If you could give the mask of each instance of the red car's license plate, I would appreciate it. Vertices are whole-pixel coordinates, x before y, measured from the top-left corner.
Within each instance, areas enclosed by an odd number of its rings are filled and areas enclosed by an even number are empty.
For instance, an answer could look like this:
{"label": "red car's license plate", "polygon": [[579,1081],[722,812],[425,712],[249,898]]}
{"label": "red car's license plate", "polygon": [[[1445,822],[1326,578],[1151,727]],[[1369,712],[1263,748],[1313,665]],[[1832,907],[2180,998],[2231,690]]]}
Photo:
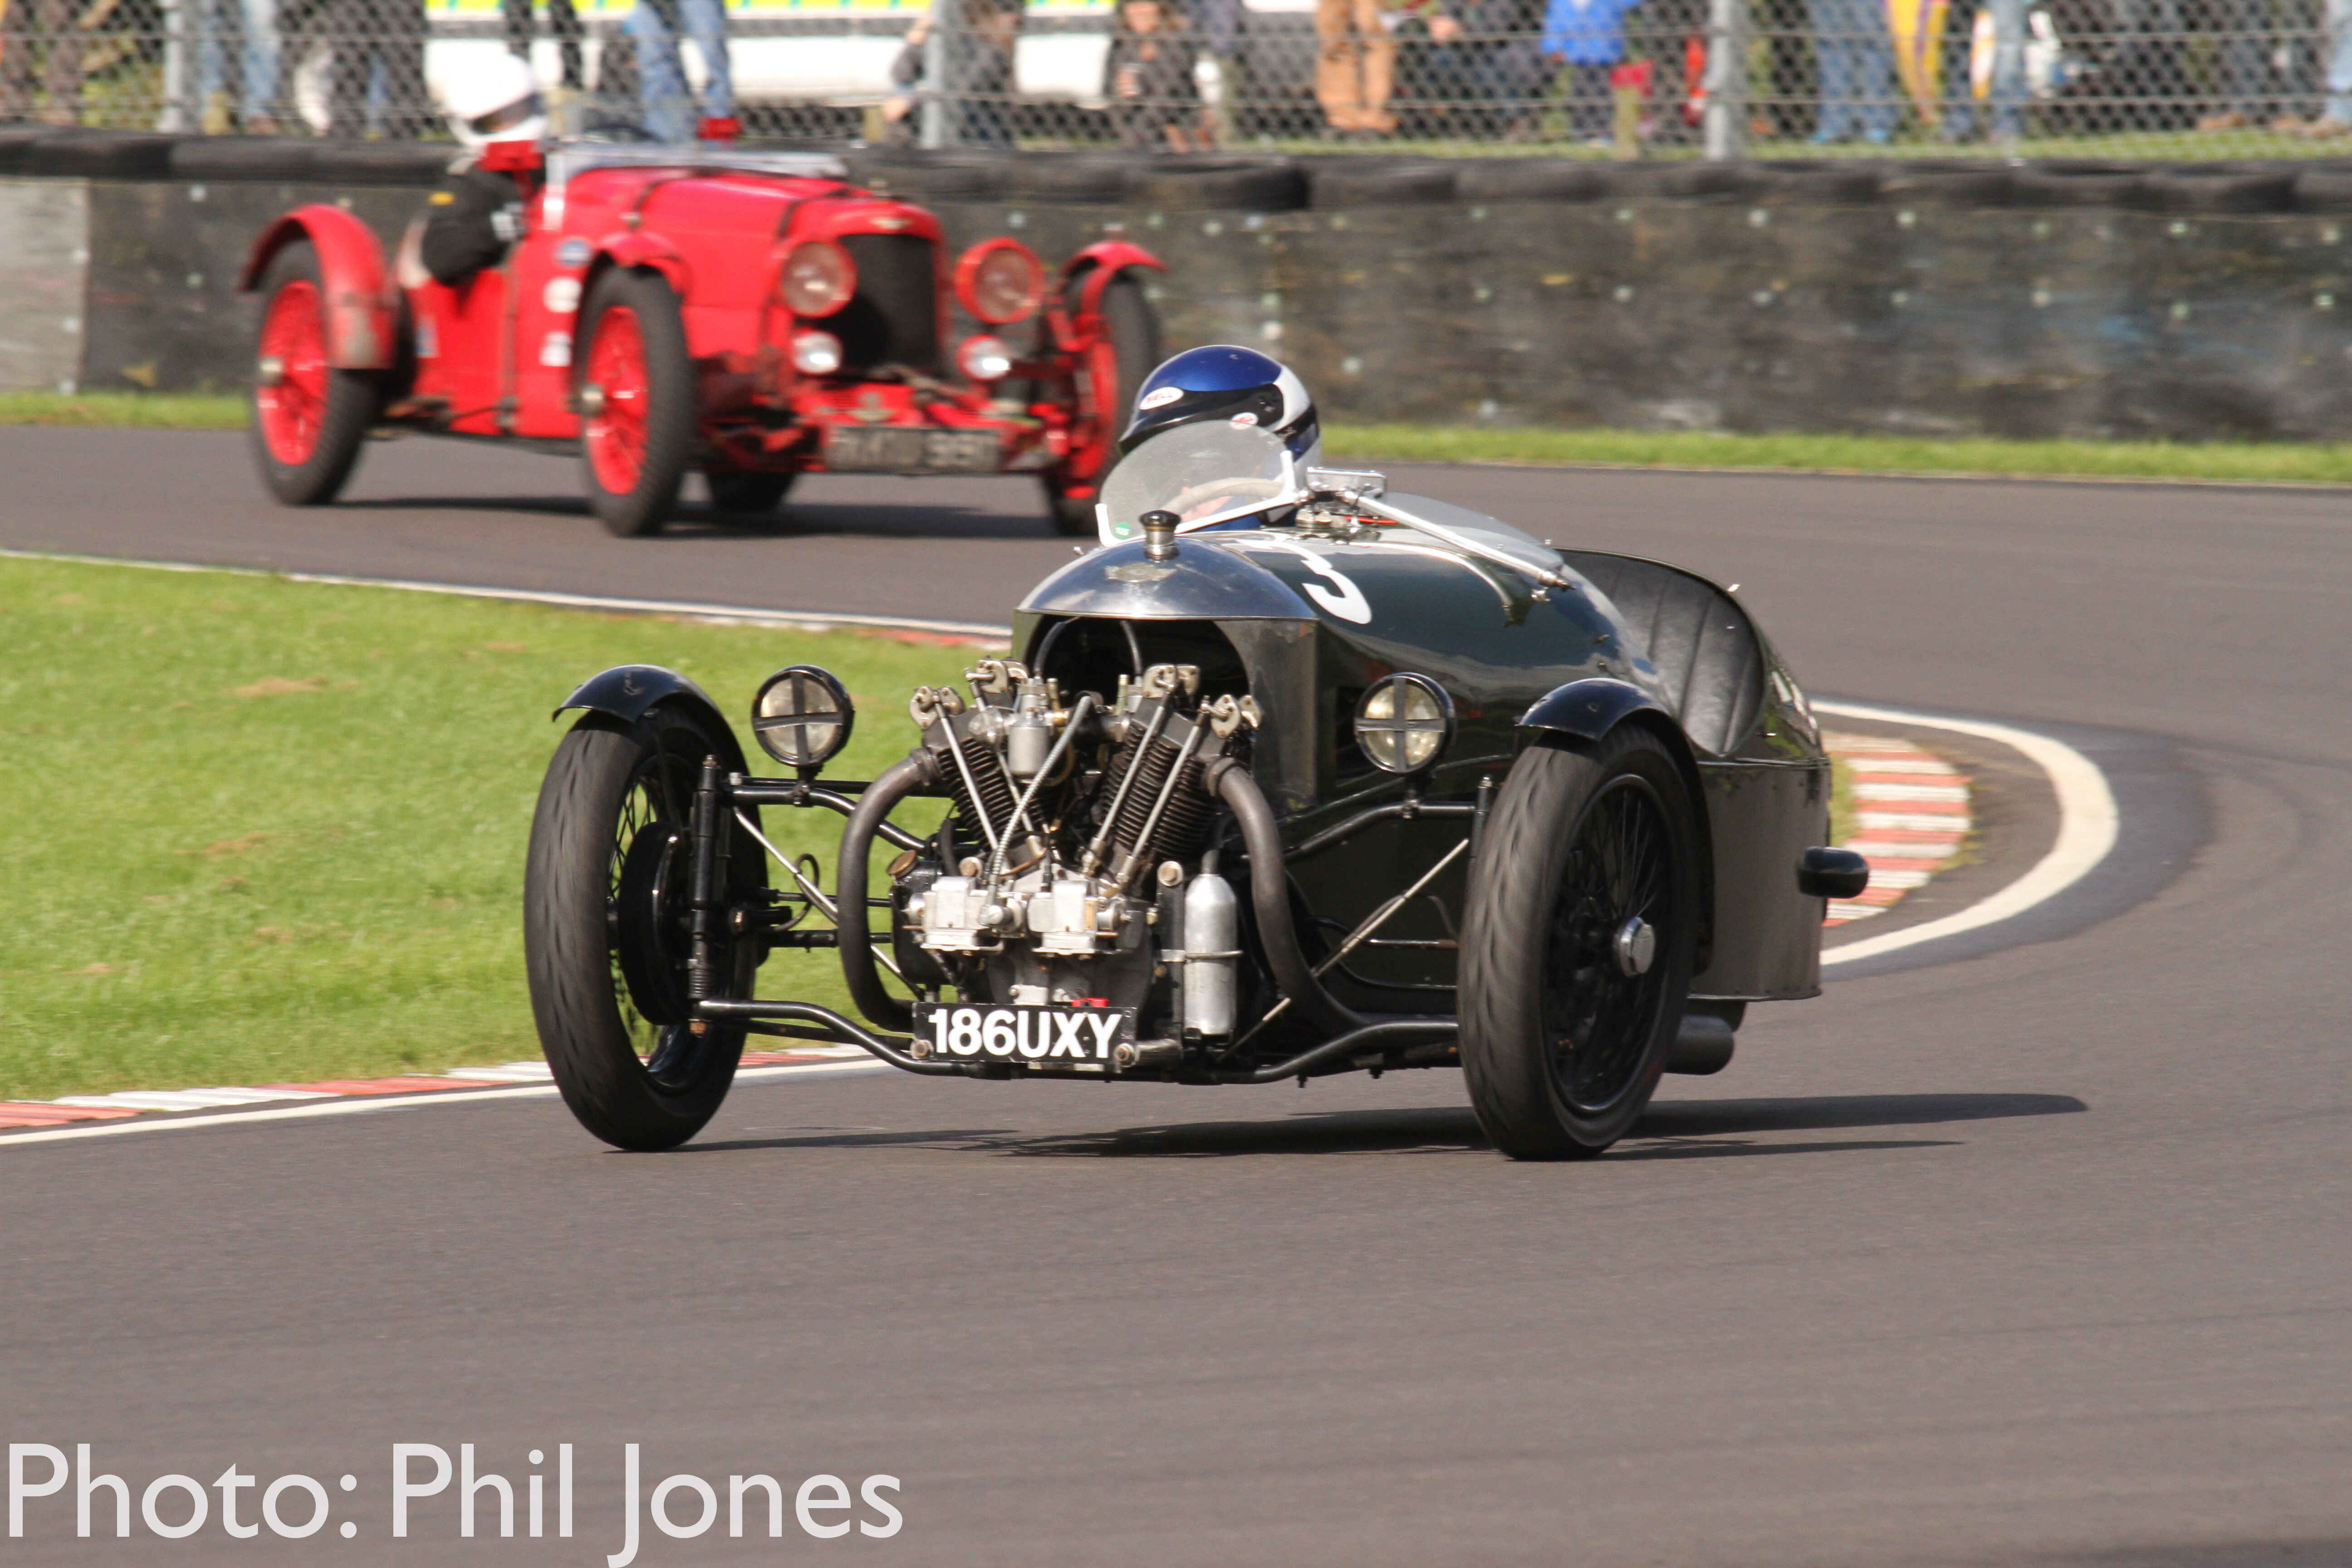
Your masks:
{"label": "red car's license plate", "polygon": [[1048,1065],[1110,1062],[1114,1047],[1132,1038],[1135,1016],[1132,1009],[1040,1005],[980,1005],[948,1004],[918,1004],[915,1021],[917,1033],[927,1036],[933,1054],[943,1057],[1041,1062]]}
{"label": "red car's license plate", "polygon": [[992,430],[956,430],[882,426],[836,426],[828,431],[824,458],[828,469],[845,471],[918,472],[995,472],[1001,466],[999,432]]}

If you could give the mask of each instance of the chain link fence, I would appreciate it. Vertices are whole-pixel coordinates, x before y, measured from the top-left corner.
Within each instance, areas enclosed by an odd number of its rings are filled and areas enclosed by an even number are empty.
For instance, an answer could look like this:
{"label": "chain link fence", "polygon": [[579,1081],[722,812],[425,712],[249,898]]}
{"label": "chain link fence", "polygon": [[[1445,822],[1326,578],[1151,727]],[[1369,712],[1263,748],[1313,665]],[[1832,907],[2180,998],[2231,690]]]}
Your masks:
{"label": "chain link fence", "polygon": [[1604,158],[1979,154],[2182,160],[2293,156],[2352,150],[2352,0],[0,0],[0,121],[406,140],[444,135],[435,93],[491,51],[510,49],[532,59],[562,127],[685,137],[701,116],[735,116],[748,137],[896,142],[937,148],[1121,148],[1146,152],[1372,150],[1459,154],[1537,151]]}

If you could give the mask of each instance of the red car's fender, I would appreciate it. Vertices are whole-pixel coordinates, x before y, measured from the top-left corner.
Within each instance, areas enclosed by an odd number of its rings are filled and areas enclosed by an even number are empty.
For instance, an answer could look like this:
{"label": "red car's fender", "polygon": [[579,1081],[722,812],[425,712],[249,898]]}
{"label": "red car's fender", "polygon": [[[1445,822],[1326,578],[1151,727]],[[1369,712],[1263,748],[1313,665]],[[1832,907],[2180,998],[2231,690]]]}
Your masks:
{"label": "red car's fender", "polygon": [[691,272],[677,247],[658,235],[640,229],[613,234],[599,241],[585,280],[590,287],[606,266],[652,268],[662,275],[683,303],[690,298]]}
{"label": "red car's fender", "polygon": [[389,285],[383,253],[373,231],[356,216],[336,206],[314,203],[279,216],[257,239],[238,280],[239,290],[254,290],[275,256],[289,243],[307,238],[319,256],[327,306],[329,363],[338,369],[363,370],[386,369],[394,363],[397,349],[398,298]]}
{"label": "red car's fender", "polygon": [[1081,321],[1098,314],[1102,292],[1120,270],[1129,268],[1145,268],[1165,272],[1165,265],[1148,249],[1123,239],[1100,240],[1080,250],[1065,264],[1063,273],[1065,298],[1069,282],[1084,275],[1076,316]]}

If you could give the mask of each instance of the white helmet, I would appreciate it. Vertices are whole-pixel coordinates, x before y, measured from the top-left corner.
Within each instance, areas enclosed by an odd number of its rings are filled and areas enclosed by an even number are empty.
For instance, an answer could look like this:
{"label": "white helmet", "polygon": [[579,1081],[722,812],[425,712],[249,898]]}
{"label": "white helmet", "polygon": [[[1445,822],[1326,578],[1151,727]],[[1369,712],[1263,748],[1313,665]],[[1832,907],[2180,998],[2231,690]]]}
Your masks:
{"label": "white helmet", "polygon": [[528,63],[515,55],[502,49],[483,52],[467,59],[442,82],[439,98],[457,142],[476,148],[493,142],[538,141],[546,132],[546,121],[538,81]]}

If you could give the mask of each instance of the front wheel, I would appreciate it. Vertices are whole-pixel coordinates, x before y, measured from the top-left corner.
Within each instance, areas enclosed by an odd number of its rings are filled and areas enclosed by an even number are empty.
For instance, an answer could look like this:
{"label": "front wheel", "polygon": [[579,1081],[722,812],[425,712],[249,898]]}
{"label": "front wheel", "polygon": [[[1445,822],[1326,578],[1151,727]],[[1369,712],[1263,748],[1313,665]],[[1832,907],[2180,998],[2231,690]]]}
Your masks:
{"label": "front wheel", "polygon": [[[1141,282],[1130,270],[1108,281],[1098,302],[1104,335],[1082,349],[1086,395],[1092,402],[1097,435],[1087,449],[1043,476],[1049,512],[1057,533],[1073,538],[1097,534],[1096,495],[1115,458],[1115,443],[1129,421],[1143,382],[1162,360],[1160,321]],[[1066,303],[1075,315],[1088,275],[1083,272],[1070,283]]]}
{"label": "front wheel", "polygon": [[1691,976],[1700,909],[1698,809],[1664,741],[1639,724],[1622,726],[1590,750],[1538,744],[1519,756],[1501,790],[1471,873],[1460,952],[1460,1054],[1480,1127],[1504,1153],[1525,1160],[1592,1157],[1625,1135],[1651,1098],[1677,1031]]}
{"label": "front wheel", "polygon": [[249,436],[265,483],[278,501],[290,506],[323,505],[335,500],[354,468],[376,410],[380,387],[373,373],[334,368],[329,362],[326,290],[317,253],[310,241],[289,243],[274,256],[263,279],[264,315],[257,349]]}
{"label": "front wheel", "polygon": [[[719,749],[715,736],[691,715],[657,708],[632,726],[592,714],[567,734],[552,759],[538,802],[526,864],[525,956],[534,1015],[545,1054],[565,1102],[590,1133],[624,1150],[671,1149],[692,1136],[712,1117],[730,1086],[745,1035],[740,1026],[709,1025],[698,1034],[688,1021],[687,978],[690,912],[690,809],[704,758]],[[765,884],[765,864],[759,846],[739,832],[732,840],[728,870],[730,902]],[[758,949],[746,942],[728,963],[734,994],[748,994]]]}
{"label": "front wheel", "polygon": [[614,268],[597,279],[583,312],[586,349],[579,390],[585,477],[592,508],[612,533],[625,537],[656,533],[674,510],[693,453],[698,417],[696,384],[677,297],[658,273]]}

